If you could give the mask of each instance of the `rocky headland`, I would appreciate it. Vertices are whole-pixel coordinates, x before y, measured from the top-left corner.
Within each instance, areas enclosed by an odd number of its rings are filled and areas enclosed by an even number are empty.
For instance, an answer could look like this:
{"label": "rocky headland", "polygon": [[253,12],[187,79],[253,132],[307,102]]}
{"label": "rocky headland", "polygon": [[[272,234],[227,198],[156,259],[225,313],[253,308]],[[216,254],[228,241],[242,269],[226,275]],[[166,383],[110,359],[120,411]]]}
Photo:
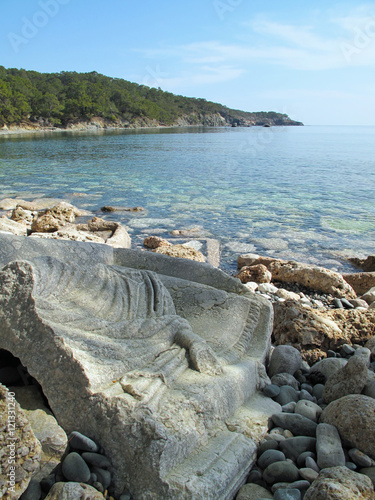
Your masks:
{"label": "rocky headland", "polygon": [[[375,286],[374,257],[353,261],[359,268],[357,273],[343,274],[320,267],[253,254],[238,256],[238,278],[251,297],[258,297],[273,310],[273,319],[270,351],[264,362],[267,373],[262,380],[262,401],[269,401],[267,418],[243,413],[227,419],[228,430],[250,433],[256,445],[248,454],[252,457],[243,486],[239,484],[236,493],[224,498],[247,500],[264,498],[305,500],[375,499]],[[5,498],[21,498],[25,500],[81,498],[128,500],[147,497],[132,495],[130,491],[115,492],[111,459],[99,436],[85,436],[73,430],[67,435],[55,420],[39,386],[17,360],[4,351],[0,351],[0,382],[9,388],[1,387],[0,403],[4,406],[11,398],[18,411],[17,437],[21,454],[17,456],[21,476],[16,478],[17,494],[6,493],[4,478],[0,484]],[[131,242],[125,227],[83,211],[60,200],[36,200],[32,202],[11,199],[0,202],[0,209],[9,211],[0,220],[0,231],[30,238],[47,238],[96,243],[115,248],[130,248]],[[176,230],[169,240],[150,234],[144,241],[144,255],[152,253],[192,260],[219,264],[218,249],[212,247],[212,242],[199,250],[193,247],[194,232]],[[123,210],[141,211],[143,207],[122,207]],[[184,237],[189,241],[176,243],[175,239]],[[44,465],[36,473],[36,463]],[[103,216],[112,210],[102,208]],[[173,261],[168,260],[169,269],[173,269]],[[1,439],[5,439],[3,421]],[[217,499],[203,494],[200,498]],[[186,493],[185,498],[199,498]]]}

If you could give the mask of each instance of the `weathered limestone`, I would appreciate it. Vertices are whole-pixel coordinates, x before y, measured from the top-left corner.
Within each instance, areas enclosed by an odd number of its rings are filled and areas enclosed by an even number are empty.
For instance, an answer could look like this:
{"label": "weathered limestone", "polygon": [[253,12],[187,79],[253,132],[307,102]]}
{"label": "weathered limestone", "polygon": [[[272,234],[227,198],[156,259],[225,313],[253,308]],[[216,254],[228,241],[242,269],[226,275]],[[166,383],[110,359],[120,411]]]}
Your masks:
{"label": "weathered limestone", "polygon": [[238,274],[235,276],[243,283],[251,282],[262,283],[271,283],[272,275],[268,269],[263,264],[258,264],[258,265],[242,267]]}
{"label": "weathered limestone", "polygon": [[26,236],[27,232],[27,225],[24,223],[20,223],[7,218],[7,217],[3,216],[1,217],[0,218],[0,232],[3,231],[11,233],[17,235],[22,235]]}
{"label": "weathered limestone", "polygon": [[71,500],[75,499],[100,500],[105,500],[105,497],[97,490],[91,486],[83,483],[72,482],[62,483],[64,482],[59,482],[54,484],[47,496],[45,500]]}
{"label": "weathered limestone", "polygon": [[207,265],[183,260],[173,260],[166,256],[86,243],[15,237],[11,235],[0,235],[0,312],[0,346],[16,356],[40,384],[59,423],[66,432],[77,430],[97,441],[113,464],[114,484],[118,495],[126,486],[137,499],[163,498],[168,499],[231,499],[244,481],[255,459],[256,445],[251,437],[251,430],[236,425],[236,415],[252,417],[251,397],[268,382],[263,365],[269,353],[272,311],[268,301],[251,293],[236,280]]}
{"label": "weathered limestone", "polygon": [[171,246],[172,244],[165,239],[161,238],[157,236],[149,236],[144,239],[143,244],[146,247],[151,249],[155,249],[161,246]]}
{"label": "weathered limestone", "polygon": [[205,262],[205,258],[203,254],[193,248],[181,244],[177,244],[172,246],[162,245],[157,247],[154,251],[156,253],[174,257],[187,259],[199,262]]}
{"label": "weathered limestone", "polygon": [[358,295],[362,295],[366,293],[369,289],[375,286],[375,272],[360,272],[358,273],[346,273],[342,275],[345,281],[349,283]]}

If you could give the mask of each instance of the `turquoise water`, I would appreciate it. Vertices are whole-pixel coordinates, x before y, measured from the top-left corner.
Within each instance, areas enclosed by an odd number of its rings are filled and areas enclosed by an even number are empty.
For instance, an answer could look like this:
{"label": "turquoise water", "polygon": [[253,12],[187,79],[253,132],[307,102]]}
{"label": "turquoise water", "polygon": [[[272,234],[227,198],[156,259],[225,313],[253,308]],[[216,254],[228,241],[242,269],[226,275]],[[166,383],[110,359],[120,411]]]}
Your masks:
{"label": "turquoise water", "polygon": [[306,127],[242,128],[202,128],[96,132],[90,133],[64,132],[51,134],[0,136],[0,198],[18,196],[27,199],[43,196],[64,198],[76,205],[96,212],[102,205],[144,206],[146,212],[107,214],[104,218],[121,221],[130,228],[134,247],[140,246],[145,235],[158,234],[169,237],[170,230],[200,226],[205,234],[220,241],[222,253],[222,268],[234,270],[237,255],[248,251],[284,258],[292,258],[326,266],[333,269],[346,269],[345,256],[353,254],[367,255],[374,252],[375,226],[374,190],[375,186],[375,127]]}

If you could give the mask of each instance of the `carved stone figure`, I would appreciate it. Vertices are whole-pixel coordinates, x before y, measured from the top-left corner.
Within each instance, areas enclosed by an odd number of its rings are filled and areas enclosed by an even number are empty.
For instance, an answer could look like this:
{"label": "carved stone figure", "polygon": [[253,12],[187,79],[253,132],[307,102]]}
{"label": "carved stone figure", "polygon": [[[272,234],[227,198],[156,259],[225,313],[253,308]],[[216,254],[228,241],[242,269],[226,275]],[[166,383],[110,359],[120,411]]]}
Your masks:
{"label": "carved stone figure", "polygon": [[136,499],[232,498],[245,479],[254,459],[255,445],[245,423],[250,414],[249,399],[265,380],[263,364],[268,354],[272,318],[269,303],[250,293],[238,281],[207,265],[148,253],[66,241],[47,241],[0,234],[0,347],[17,356],[39,382],[59,423],[67,431],[78,430],[99,442],[112,462],[117,494],[126,487]]}

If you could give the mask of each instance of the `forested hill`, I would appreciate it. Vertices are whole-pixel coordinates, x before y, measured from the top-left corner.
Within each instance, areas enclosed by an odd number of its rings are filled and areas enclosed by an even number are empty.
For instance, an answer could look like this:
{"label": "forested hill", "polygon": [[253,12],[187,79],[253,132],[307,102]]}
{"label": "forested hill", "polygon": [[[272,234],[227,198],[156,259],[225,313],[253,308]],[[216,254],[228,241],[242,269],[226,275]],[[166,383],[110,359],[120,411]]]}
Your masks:
{"label": "forested hill", "polygon": [[222,105],[201,99],[189,98],[134,83],[121,79],[107,77],[95,72],[87,73],[65,72],[48,74],[39,72],[5,68],[0,65],[0,127],[11,126],[54,127],[68,127],[84,123],[96,123],[102,126],[121,126],[192,125],[231,126],[276,125],[302,125],[302,123],[291,120],[287,115],[273,112],[247,112],[230,109]]}

